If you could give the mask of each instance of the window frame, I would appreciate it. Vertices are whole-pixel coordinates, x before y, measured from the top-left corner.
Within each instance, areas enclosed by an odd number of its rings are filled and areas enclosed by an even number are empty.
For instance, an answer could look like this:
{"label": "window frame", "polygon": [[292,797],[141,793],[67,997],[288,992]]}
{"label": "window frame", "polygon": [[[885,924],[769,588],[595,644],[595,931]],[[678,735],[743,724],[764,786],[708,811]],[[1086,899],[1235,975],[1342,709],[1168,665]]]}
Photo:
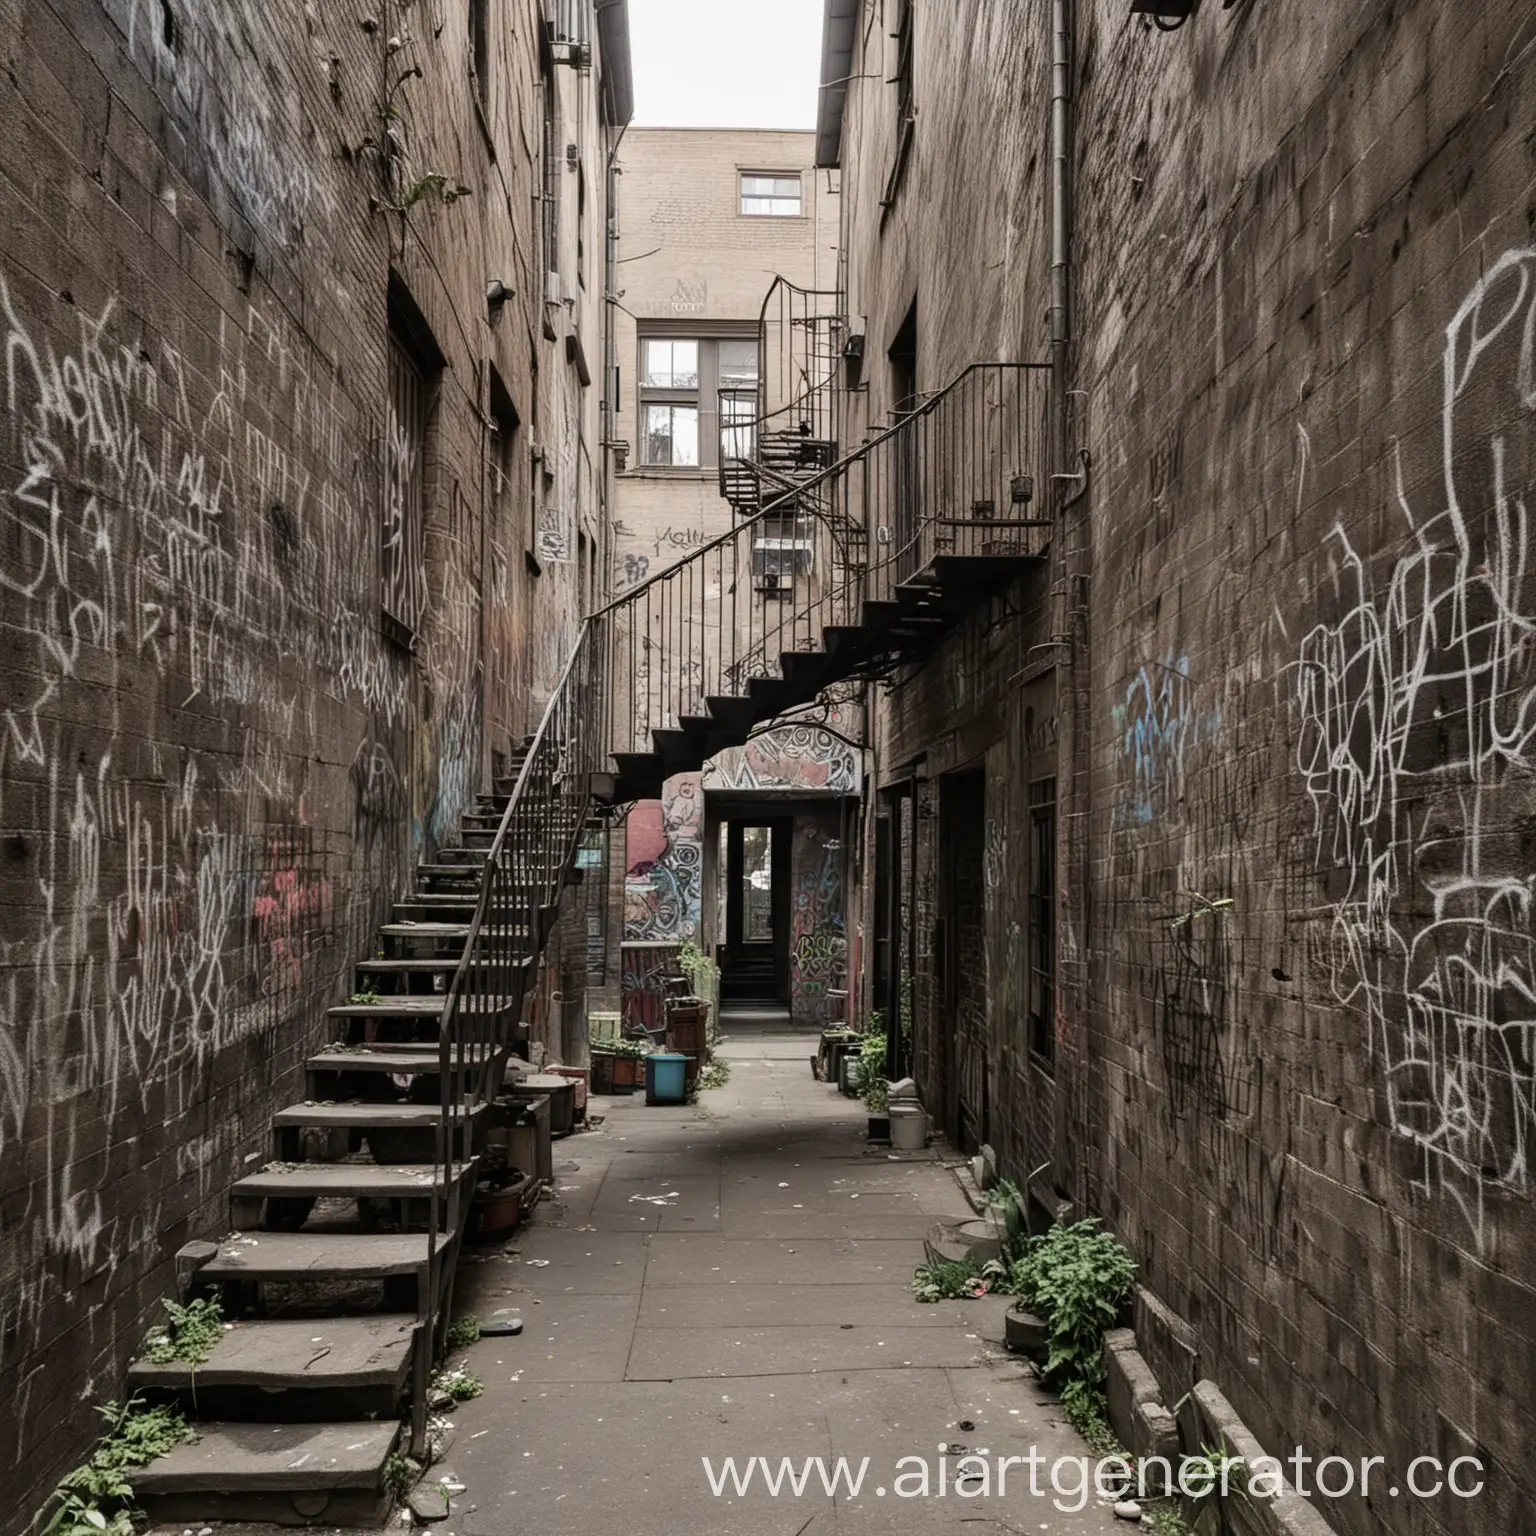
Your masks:
{"label": "window frame", "polygon": [[[806,201],[803,170],[772,170],[737,168],[737,215],[743,218],[806,218]],[[772,208],[750,209],[745,205],[750,201],[773,203],[789,200],[774,191],[763,193],[748,193],[746,183],[750,180],[766,181],[773,183],[794,181],[796,185],[794,212],[782,212]]]}
{"label": "window frame", "polygon": [[[721,439],[720,398],[720,348],[722,343],[747,343],[756,347],[758,378],[762,369],[761,342],[756,325],[748,322],[718,322],[695,329],[685,323],[671,323],[659,319],[642,323],[638,333],[635,360],[635,418],[638,449],[633,470],[705,477],[718,474]],[[689,465],[651,460],[648,406],[692,409],[697,424],[698,440],[697,462]],[[694,384],[653,384],[648,381],[647,354],[650,345],[661,342],[690,344],[696,347]]]}

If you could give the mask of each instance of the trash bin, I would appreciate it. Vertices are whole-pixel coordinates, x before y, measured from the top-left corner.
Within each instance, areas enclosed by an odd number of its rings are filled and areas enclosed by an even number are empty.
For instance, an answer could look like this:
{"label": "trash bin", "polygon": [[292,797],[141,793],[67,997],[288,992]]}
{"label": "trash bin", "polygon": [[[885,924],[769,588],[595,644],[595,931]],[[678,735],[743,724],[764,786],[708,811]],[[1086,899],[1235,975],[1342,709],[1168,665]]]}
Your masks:
{"label": "trash bin", "polygon": [[925,1147],[927,1135],[927,1115],[919,1104],[908,1102],[896,1102],[889,1105],[889,1117],[891,1145],[895,1150],[920,1150]]}
{"label": "trash bin", "polygon": [[687,1059],[683,1054],[660,1052],[645,1057],[646,1105],[682,1104],[686,1102],[686,1071]]}

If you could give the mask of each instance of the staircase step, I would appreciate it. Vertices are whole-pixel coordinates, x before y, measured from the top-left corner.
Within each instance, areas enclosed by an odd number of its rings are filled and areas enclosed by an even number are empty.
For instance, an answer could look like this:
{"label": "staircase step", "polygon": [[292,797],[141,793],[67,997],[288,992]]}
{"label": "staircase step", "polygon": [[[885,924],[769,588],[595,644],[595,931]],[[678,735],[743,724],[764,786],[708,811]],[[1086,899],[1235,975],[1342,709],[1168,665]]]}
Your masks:
{"label": "staircase step", "polygon": [[430,996],[408,995],[380,998],[379,1002],[366,1004],[349,1003],[330,1007],[326,1016],[339,1019],[427,1018],[440,1016],[446,1003],[445,995],[435,994]]}
{"label": "staircase step", "polygon": [[128,1374],[129,1396],[140,1390],[176,1394],[235,1388],[253,1389],[262,1393],[385,1387],[393,1397],[405,1386],[417,1321],[414,1316],[402,1314],[369,1314],[360,1316],[314,1319],[262,1319],[239,1321],[225,1331],[207,1360],[194,1366],[185,1362],[159,1364],[143,1359],[131,1363]]}
{"label": "staircase step", "polygon": [[[288,1281],[337,1279],[364,1280],[419,1273],[427,1268],[429,1234],[282,1232],[263,1231],[253,1234],[238,1234],[220,1243],[218,1254],[195,1272],[194,1284],[268,1280]],[[440,1248],[450,1239],[440,1233],[435,1240]]]}
{"label": "staircase step", "polygon": [[[305,1103],[286,1107],[273,1115],[272,1123],[275,1128],[340,1128],[364,1131],[372,1129],[435,1129],[441,1120],[442,1110],[440,1104],[420,1104],[397,1102],[349,1102]],[[482,1104],[465,1108],[464,1117],[473,1120],[483,1114],[486,1106]]]}
{"label": "staircase step", "polygon": [[392,922],[468,922],[473,915],[477,904],[476,898],[459,896],[453,893],[433,893],[395,904],[391,916]]}
{"label": "staircase step", "polygon": [[[423,1163],[384,1165],[363,1161],[323,1163],[282,1164],[238,1180],[230,1192],[238,1200],[346,1198],[402,1199],[427,1196],[435,1185],[442,1190],[449,1182],[446,1171],[433,1164]],[[477,1164],[474,1158],[455,1165],[459,1174],[472,1172]]]}
{"label": "staircase step", "polygon": [[[473,923],[424,920],[382,924],[377,931],[380,936],[392,939],[447,940],[466,940],[470,933]],[[527,936],[527,924],[502,924],[488,924],[480,930],[482,934],[502,938]]]}
{"label": "staircase step", "polygon": [[[355,1049],[325,1051],[309,1058],[306,1065],[309,1072],[333,1072],[376,1073],[398,1076],[438,1075],[441,1068],[439,1049],[431,1043],[426,1051],[386,1045]],[[465,1073],[477,1069],[489,1059],[489,1050],[485,1045],[465,1046],[461,1054],[455,1050],[453,1059]]]}
{"label": "staircase step", "polygon": [[364,1528],[383,1522],[390,1501],[383,1484],[384,1463],[395,1448],[401,1427],[395,1422],[352,1421],[320,1424],[210,1423],[198,1425],[198,1441],[182,1445],[133,1473],[134,1495],[153,1523],[176,1525],[223,1519],[261,1520],[292,1524],[323,1518],[325,1525]]}

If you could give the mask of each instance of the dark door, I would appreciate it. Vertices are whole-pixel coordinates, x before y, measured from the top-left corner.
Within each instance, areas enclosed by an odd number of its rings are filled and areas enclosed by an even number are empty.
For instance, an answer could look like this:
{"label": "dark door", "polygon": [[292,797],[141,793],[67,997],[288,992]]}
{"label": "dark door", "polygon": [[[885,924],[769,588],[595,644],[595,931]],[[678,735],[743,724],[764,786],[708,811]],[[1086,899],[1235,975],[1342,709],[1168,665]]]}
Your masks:
{"label": "dark door", "polygon": [[726,941],[722,978],[722,1001],[739,1006],[787,1006],[789,1001],[791,817],[728,821],[727,825],[726,894]]}
{"label": "dark door", "polygon": [[980,770],[948,775],[941,781],[940,816],[940,856],[941,870],[939,951],[941,964],[945,1038],[945,1129],[953,1145],[972,1154],[988,1136],[986,929],[984,860],[985,842],[985,776]]}

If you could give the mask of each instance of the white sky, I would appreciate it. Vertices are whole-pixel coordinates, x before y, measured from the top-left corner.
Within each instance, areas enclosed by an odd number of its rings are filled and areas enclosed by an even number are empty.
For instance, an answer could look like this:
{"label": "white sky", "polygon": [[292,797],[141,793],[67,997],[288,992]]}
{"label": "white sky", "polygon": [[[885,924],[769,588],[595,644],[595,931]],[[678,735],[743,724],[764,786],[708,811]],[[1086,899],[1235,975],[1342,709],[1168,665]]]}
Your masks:
{"label": "white sky", "polygon": [[823,0],[629,0],[636,125],[649,126],[809,129],[815,126]]}

